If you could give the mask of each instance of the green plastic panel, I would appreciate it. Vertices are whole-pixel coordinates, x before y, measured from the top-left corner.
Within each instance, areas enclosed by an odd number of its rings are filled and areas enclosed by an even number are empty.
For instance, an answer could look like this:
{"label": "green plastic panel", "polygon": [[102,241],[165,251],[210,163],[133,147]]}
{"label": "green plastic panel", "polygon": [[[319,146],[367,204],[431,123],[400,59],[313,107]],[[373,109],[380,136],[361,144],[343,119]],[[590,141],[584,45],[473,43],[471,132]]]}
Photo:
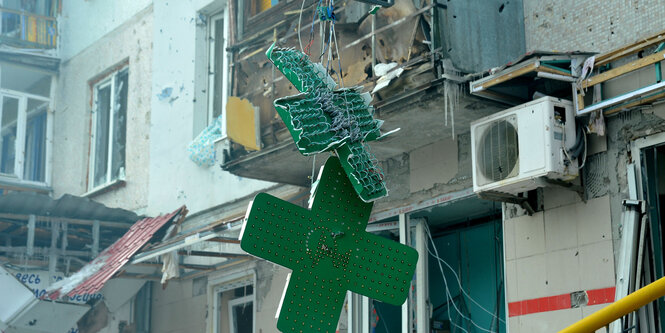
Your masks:
{"label": "green plastic panel", "polygon": [[274,106],[291,134],[298,149],[305,156],[335,150],[340,158],[347,175],[351,180],[354,189],[364,202],[369,202],[387,195],[387,190],[383,181],[383,173],[373,155],[369,152],[369,148],[364,142],[376,140],[381,134],[379,129],[382,122],[373,118],[373,108],[369,104],[371,97],[366,93],[361,93],[361,87],[337,89],[334,81],[327,73],[321,64],[311,62],[308,56],[296,50],[277,48],[273,45],[265,54],[285,76],[301,93],[297,95],[281,98],[274,101]]}
{"label": "green plastic panel", "polygon": [[365,232],[373,204],[362,201],[356,194],[338,158],[330,157],[324,166],[313,193],[311,211],[264,193],[258,194],[250,206],[241,236],[241,247],[244,251],[288,268],[292,270],[276,327],[283,332],[334,332],[337,324],[345,295],[348,290],[394,305],[402,304],[407,299],[410,283],[419,257],[414,248]]}

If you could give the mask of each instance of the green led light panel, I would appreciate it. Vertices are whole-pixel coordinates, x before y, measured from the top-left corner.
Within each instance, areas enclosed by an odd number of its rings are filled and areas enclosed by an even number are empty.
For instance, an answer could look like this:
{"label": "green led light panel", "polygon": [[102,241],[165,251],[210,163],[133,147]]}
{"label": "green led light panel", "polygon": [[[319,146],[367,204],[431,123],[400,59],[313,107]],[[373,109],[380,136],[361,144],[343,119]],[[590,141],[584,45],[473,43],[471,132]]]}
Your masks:
{"label": "green led light panel", "polygon": [[241,247],[244,251],[288,268],[292,271],[281,306],[277,327],[281,332],[335,332],[347,290],[395,305],[400,305],[406,300],[418,258],[418,252],[412,248],[365,231],[373,204],[362,201],[356,194],[338,158],[330,157],[322,169],[311,199],[311,209],[306,209],[264,193],[258,194],[250,206],[241,236]]}
{"label": "green led light panel", "polygon": [[380,129],[382,121],[373,119],[374,108],[369,105],[371,98],[368,93],[361,93],[361,87],[337,89],[334,81],[327,73],[324,67],[318,63],[312,63],[307,55],[293,49],[276,48],[273,44],[265,54],[273,63],[301,93],[296,95],[274,100],[274,106],[291,134],[300,152],[305,156],[334,150],[340,158],[345,174],[350,178],[353,188],[363,201],[369,202],[387,195],[387,190],[383,181],[383,173],[376,159],[369,151],[369,147],[365,142],[375,140],[381,136]]}

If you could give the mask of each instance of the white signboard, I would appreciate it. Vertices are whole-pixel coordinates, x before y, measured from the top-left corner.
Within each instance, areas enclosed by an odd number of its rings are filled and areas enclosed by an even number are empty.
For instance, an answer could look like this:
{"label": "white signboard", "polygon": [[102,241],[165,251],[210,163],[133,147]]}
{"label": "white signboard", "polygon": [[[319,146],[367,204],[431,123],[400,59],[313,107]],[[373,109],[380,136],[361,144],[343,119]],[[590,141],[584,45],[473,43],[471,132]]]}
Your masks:
{"label": "white signboard", "polygon": [[[46,290],[49,286],[51,281],[54,283],[66,277],[61,273],[55,273],[51,277],[47,271],[21,271],[9,270],[10,273],[18,280],[27,286],[31,290],[35,297],[40,299],[46,295]],[[96,293],[94,294],[88,294],[68,296],[64,297],[64,301],[77,304],[84,304],[92,300],[101,299],[103,294],[99,293]],[[77,333],[79,332],[78,328],[71,328],[65,332],[68,333]]]}

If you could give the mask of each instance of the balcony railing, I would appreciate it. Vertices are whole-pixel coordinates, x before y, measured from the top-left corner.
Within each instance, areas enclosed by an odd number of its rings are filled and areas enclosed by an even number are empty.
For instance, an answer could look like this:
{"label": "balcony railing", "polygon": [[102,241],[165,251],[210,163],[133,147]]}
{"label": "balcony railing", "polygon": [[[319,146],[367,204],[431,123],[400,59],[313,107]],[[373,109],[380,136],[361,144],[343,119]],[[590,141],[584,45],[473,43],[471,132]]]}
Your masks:
{"label": "balcony railing", "polygon": [[55,17],[45,16],[13,9],[4,8],[0,7],[0,42],[11,46],[25,48],[42,48],[51,49],[56,47],[57,39],[57,23]]}

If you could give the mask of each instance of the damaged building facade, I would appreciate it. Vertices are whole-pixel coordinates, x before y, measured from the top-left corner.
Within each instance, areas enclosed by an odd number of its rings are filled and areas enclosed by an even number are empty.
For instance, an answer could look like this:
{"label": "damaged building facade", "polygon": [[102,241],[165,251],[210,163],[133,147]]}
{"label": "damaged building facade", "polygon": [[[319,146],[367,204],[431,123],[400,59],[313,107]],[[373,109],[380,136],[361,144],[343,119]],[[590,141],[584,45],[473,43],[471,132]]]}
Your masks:
{"label": "damaged building facade", "polygon": [[[89,307],[76,312],[72,332],[276,332],[275,319],[289,270],[242,252],[238,242],[247,207],[259,191],[307,208],[310,189],[326,156],[302,156],[272,104],[275,99],[299,93],[264,55],[271,45],[304,50],[314,62],[320,61],[340,88],[358,86],[371,93],[375,118],[383,120],[382,131],[392,134],[369,145],[383,172],[389,195],[375,202],[367,231],[416,248],[421,258],[405,305],[393,306],[348,292],[338,327],[339,332],[546,332],[561,330],[664,275],[661,197],[664,192],[665,113],[662,77],[664,6],[660,1],[438,1],[395,0],[391,6],[373,10],[372,1],[336,1],[331,11],[320,1],[196,0],[127,1],[34,1],[34,10],[4,1],[0,65],[1,123],[0,194],[15,201],[0,201],[0,258],[10,274],[36,292],[75,272],[121,238],[132,223],[187,205],[187,218],[166,221],[174,228],[151,234],[95,296],[77,302]],[[665,327],[665,303],[659,300],[609,326],[614,333],[635,326],[641,332],[659,332]],[[40,194],[39,204],[69,195],[83,200],[59,205],[65,212],[56,220],[31,205],[19,212],[17,204]],[[103,215],[76,216],[71,209],[84,206]],[[32,19],[41,29],[21,31],[21,22]]]}

